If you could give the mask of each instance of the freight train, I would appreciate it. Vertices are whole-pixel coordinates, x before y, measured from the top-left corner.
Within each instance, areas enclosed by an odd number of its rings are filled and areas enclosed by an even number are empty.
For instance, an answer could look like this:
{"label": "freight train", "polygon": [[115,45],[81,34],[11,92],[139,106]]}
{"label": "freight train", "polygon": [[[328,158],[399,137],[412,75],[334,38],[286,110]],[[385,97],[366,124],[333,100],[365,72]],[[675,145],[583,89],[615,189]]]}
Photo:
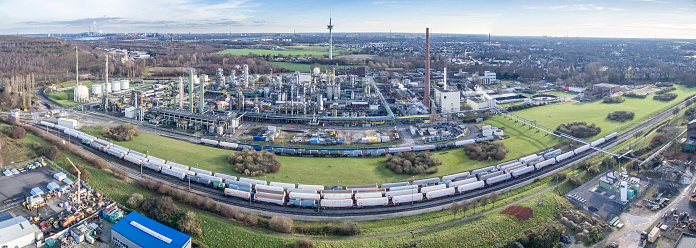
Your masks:
{"label": "freight train", "polygon": [[[505,181],[514,180],[524,175],[537,172],[546,167],[566,160],[590,150],[592,146],[598,146],[617,137],[616,132],[575,149],[564,152],[559,149],[552,149],[496,165],[450,175],[400,182],[365,185],[334,186],[312,185],[266,181],[223,174],[191,167],[140,153],[81,132],[42,121],[41,125],[58,129],[69,135],[98,150],[123,160],[176,179],[189,181],[212,188],[218,189],[226,196],[268,204],[292,207],[325,208],[324,209],[377,207],[432,200],[437,198],[446,197],[482,189]],[[408,147],[409,151],[422,151],[432,149],[434,145]],[[216,145],[240,148],[233,143],[220,142]],[[460,146],[473,141],[458,141]],[[395,149],[404,153],[404,147]],[[384,153],[395,151],[387,148]]]}

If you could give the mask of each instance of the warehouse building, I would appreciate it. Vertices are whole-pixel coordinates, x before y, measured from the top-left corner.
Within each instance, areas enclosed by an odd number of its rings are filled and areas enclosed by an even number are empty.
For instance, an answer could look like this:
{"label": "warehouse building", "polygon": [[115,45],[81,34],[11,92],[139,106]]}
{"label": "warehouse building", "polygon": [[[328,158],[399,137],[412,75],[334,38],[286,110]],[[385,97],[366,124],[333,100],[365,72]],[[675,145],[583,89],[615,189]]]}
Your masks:
{"label": "warehouse building", "polygon": [[191,236],[185,234],[159,223],[136,212],[132,212],[123,218],[114,225],[111,230],[111,241],[112,245],[118,248],[133,248],[146,247],[169,248],[191,248],[192,244]]}
{"label": "warehouse building", "polygon": [[24,217],[20,216],[12,218],[0,222],[0,247],[22,247],[30,245],[36,243],[36,235],[41,232]]}

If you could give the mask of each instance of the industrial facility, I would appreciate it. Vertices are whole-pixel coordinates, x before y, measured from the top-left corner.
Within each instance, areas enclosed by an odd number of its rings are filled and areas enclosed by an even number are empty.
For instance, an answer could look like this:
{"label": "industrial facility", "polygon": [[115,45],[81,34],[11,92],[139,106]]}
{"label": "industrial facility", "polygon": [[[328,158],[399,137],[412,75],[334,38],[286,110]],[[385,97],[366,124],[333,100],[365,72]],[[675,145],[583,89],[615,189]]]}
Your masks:
{"label": "industrial facility", "polygon": [[146,217],[136,212],[132,212],[111,227],[111,243],[114,247],[121,248],[155,247],[162,248],[190,248],[192,244],[191,236],[175,230]]}

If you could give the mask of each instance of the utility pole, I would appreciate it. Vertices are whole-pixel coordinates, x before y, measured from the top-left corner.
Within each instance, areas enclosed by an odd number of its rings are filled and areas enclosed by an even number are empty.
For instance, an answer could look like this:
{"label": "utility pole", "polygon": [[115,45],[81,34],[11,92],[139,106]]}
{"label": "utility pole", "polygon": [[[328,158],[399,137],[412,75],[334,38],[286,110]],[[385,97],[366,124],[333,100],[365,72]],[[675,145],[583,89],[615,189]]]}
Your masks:
{"label": "utility pole", "polygon": [[80,198],[81,182],[80,177],[81,179],[81,173],[70,159],[69,157],[66,157],[71,164],[73,168],[77,171],[77,201],[79,205],[81,203]]}

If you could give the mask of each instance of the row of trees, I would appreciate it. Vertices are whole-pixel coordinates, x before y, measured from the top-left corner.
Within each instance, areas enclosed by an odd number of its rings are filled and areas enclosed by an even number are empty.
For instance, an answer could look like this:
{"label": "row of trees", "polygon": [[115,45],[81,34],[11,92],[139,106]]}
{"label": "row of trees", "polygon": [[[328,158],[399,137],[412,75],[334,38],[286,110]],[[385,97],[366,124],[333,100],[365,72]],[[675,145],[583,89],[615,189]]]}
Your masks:
{"label": "row of trees", "polygon": [[585,138],[593,136],[598,134],[601,132],[601,128],[597,126],[593,123],[589,125],[585,122],[573,122],[571,123],[561,124],[557,127],[556,131],[571,135],[575,137],[581,138]]}
{"label": "row of trees", "polygon": [[500,160],[504,159],[509,150],[505,146],[503,142],[486,142],[488,141],[479,143],[466,145],[464,148],[466,153],[471,159],[480,161],[493,160]]}
{"label": "row of trees", "polygon": [[435,167],[440,165],[443,163],[436,157],[428,152],[420,152],[418,153],[398,153],[394,155],[387,155],[385,162],[386,167],[395,173],[399,174],[403,174],[418,175],[425,173],[433,173],[437,172],[437,168]]}
{"label": "row of trees", "polygon": [[[485,207],[489,203],[493,204],[497,201],[498,197],[497,193],[492,192],[488,195],[484,195],[480,197],[469,200],[464,200],[460,202],[453,201],[450,206],[450,210],[456,218],[457,213],[461,211],[461,212],[465,212],[469,210],[469,209],[473,209],[475,215],[477,206]],[[492,206],[495,207],[495,205]]]}
{"label": "row of trees", "polygon": [[274,153],[267,151],[243,150],[244,151],[231,153],[228,156],[228,162],[233,165],[233,168],[235,172],[243,174],[247,176],[258,176],[263,175],[266,173],[274,173],[278,171],[281,165],[280,161]]}

